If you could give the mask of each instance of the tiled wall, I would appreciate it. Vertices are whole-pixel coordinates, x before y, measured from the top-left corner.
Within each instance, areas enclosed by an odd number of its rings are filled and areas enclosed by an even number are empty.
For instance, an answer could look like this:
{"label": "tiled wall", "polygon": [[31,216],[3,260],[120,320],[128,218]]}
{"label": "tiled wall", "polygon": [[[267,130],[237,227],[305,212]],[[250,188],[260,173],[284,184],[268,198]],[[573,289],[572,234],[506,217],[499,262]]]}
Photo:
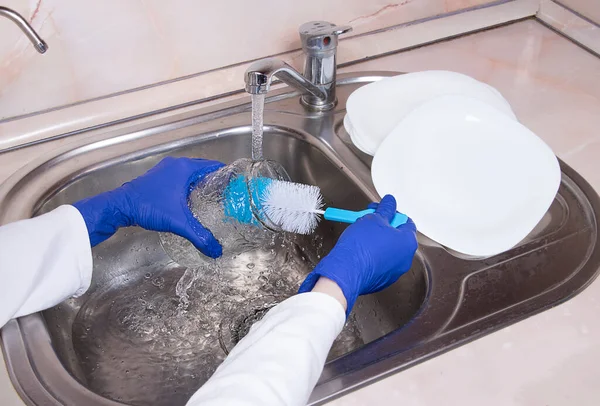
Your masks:
{"label": "tiled wall", "polygon": [[397,0],[392,2],[376,0],[168,0],[4,0],[2,4],[21,13],[48,42],[50,50],[44,55],[37,54],[17,28],[7,20],[0,19],[0,120],[104,96],[278,53],[298,48],[297,27],[303,22],[320,19],[353,26],[355,35],[386,27],[504,0]]}
{"label": "tiled wall", "polygon": [[557,0],[557,3],[561,4],[571,9],[593,21],[596,23],[600,24],[600,0]]}

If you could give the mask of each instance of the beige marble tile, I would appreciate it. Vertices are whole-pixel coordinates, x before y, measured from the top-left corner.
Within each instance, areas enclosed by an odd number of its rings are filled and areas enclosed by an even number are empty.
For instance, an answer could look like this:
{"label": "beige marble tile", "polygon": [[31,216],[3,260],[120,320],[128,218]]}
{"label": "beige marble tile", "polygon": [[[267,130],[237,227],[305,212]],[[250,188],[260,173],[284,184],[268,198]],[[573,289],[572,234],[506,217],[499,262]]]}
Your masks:
{"label": "beige marble tile", "polygon": [[[0,150],[16,145],[35,141],[104,123],[129,117],[239,89],[243,86],[243,73],[248,64],[239,64],[232,66],[213,70],[158,86],[154,86],[130,92],[58,109],[28,118],[0,122]],[[343,63],[358,60],[374,55],[431,42],[436,40],[535,15],[538,9],[538,0],[516,0],[501,3],[463,13],[448,15],[416,24],[409,24],[367,35],[361,35],[343,39],[339,45],[338,62]],[[302,52],[292,51],[277,56],[301,69],[303,57]],[[455,8],[468,3],[456,3],[448,1]],[[382,16],[392,11],[384,8],[378,16]],[[451,10],[446,5],[444,10]],[[0,96],[0,113],[2,100]]]}
{"label": "beige marble tile", "polygon": [[600,24],[600,2],[596,0],[557,0],[557,2],[566,6],[597,23]]}
{"label": "beige marble tile", "polygon": [[2,3],[25,16],[48,42],[50,50],[44,55],[38,55],[17,28],[7,21],[0,22],[0,120],[178,78],[261,57],[300,48],[296,27],[307,21],[323,19],[339,24],[351,24],[356,35],[386,27],[493,2],[495,0],[404,0],[395,2],[351,0],[255,0],[205,1],[183,0],[160,1],[156,0],[111,0],[95,1],[59,0],[7,0]]}
{"label": "beige marble tile", "polygon": [[[550,26],[576,42],[599,54],[600,54],[600,25],[596,24],[567,8],[552,0],[541,0],[540,8],[537,14],[538,18]],[[600,1],[598,4],[600,10]]]}

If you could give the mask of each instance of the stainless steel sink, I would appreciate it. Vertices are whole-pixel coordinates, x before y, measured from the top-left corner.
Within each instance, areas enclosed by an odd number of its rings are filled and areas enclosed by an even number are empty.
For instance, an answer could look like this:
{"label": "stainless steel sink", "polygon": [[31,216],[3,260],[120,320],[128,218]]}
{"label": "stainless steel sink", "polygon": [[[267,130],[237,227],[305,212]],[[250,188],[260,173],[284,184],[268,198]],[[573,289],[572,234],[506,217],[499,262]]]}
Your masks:
{"label": "stainless steel sink", "polygon": [[[599,198],[589,185],[569,167],[561,163],[563,176],[559,194],[541,223],[523,242],[508,252],[489,258],[469,258],[450,251],[420,235],[420,247],[411,271],[385,291],[361,298],[353,313],[351,328],[334,347],[310,402],[322,403],[567,300],[585,288],[597,275],[600,259],[597,241]],[[13,320],[2,329],[2,346],[13,384],[27,403],[39,405],[95,405],[140,404],[181,405],[205,380],[225,354],[223,346],[200,352],[176,336],[165,349],[173,357],[156,359],[157,347],[140,344],[143,340],[123,331],[130,318],[148,311],[144,301],[148,295],[162,300],[162,311],[172,311],[176,307],[175,284],[185,269],[172,261],[161,248],[157,234],[139,229],[122,229],[114,237],[94,249],[94,275],[91,289],[81,298],[68,300],[45,312]],[[249,100],[244,100],[160,119],[147,118],[144,122],[90,136],[80,135],[69,145],[22,169],[0,187],[0,223],[29,217],[115,187],[149,169],[165,155],[203,157],[229,162],[251,154]],[[299,102],[299,95],[286,88],[272,92],[265,108],[265,157],[281,162],[294,180],[319,185],[328,203],[355,210],[378,198],[369,176],[370,158],[354,148],[342,126],[347,96],[358,87],[392,73],[371,72],[340,76],[337,91],[339,103],[332,112],[308,113]],[[303,261],[292,270],[300,277],[334,244],[344,226],[323,223],[314,237],[323,242],[322,253],[310,248],[312,240],[298,240],[297,246]],[[244,311],[251,316],[264,310],[265,302],[248,302]],[[196,328],[192,335],[220,336],[216,326]],[[139,376],[139,362],[155,359],[154,367],[142,370],[151,376]],[[267,295],[277,291],[267,283],[262,287]],[[148,387],[147,382],[163,381],[163,387]],[[123,298],[139,297],[140,307]],[[202,286],[195,286],[195,292],[202,293]]]}

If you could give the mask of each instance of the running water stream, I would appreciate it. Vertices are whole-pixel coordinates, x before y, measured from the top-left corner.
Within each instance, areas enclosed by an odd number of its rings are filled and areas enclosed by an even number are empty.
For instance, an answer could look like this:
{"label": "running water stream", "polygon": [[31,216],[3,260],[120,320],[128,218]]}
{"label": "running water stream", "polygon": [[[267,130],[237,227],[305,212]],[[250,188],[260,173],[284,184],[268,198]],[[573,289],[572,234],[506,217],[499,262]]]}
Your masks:
{"label": "running water stream", "polygon": [[251,94],[252,102],[252,161],[258,161],[263,159],[263,124],[264,110],[265,94]]}
{"label": "running water stream", "polygon": [[[255,226],[236,224],[230,222],[222,223],[223,214],[221,196],[212,195],[207,198],[200,196],[201,191],[197,190],[192,193],[191,199],[196,199],[196,202],[190,202],[195,216],[204,226],[209,228],[222,244],[239,244],[239,241],[233,241],[232,236],[242,237],[243,241],[254,240],[255,248],[259,248],[264,237]],[[170,234],[165,234],[160,237],[164,247],[172,258],[181,265],[188,267],[177,285],[176,294],[179,298],[179,306],[180,310],[186,310],[189,305],[189,297],[187,292],[198,278],[199,272],[198,268],[204,266],[214,266],[216,261],[208,261],[189,243],[183,239]],[[263,160],[263,135],[265,94],[252,94],[251,99],[252,146],[251,155],[254,162]],[[212,188],[219,182],[228,182],[228,174],[224,172],[223,177],[227,177],[227,180],[212,179]]]}

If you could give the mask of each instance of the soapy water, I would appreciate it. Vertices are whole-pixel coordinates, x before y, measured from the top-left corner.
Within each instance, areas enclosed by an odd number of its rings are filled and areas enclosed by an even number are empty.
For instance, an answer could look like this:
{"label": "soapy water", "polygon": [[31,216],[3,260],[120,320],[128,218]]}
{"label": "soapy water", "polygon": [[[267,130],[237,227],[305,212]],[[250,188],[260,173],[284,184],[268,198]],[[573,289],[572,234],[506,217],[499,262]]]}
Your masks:
{"label": "soapy water", "polygon": [[[242,224],[224,217],[222,197],[223,183],[232,175],[223,170],[190,194],[190,208],[203,225],[210,229],[223,246],[223,256],[216,260],[205,257],[186,240],[169,233],[160,233],[161,244],[173,261],[165,265],[156,265],[157,269],[144,270],[140,279],[96,291],[80,310],[73,325],[73,342],[89,388],[106,397],[133,405],[182,405],[207,380],[237,342],[245,336],[252,325],[263,317],[272,307],[296,293],[300,284],[324,254],[323,239],[319,235],[303,236],[272,232],[255,224]],[[352,315],[330,351],[329,359],[336,358],[363,345],[363,341]]]}

